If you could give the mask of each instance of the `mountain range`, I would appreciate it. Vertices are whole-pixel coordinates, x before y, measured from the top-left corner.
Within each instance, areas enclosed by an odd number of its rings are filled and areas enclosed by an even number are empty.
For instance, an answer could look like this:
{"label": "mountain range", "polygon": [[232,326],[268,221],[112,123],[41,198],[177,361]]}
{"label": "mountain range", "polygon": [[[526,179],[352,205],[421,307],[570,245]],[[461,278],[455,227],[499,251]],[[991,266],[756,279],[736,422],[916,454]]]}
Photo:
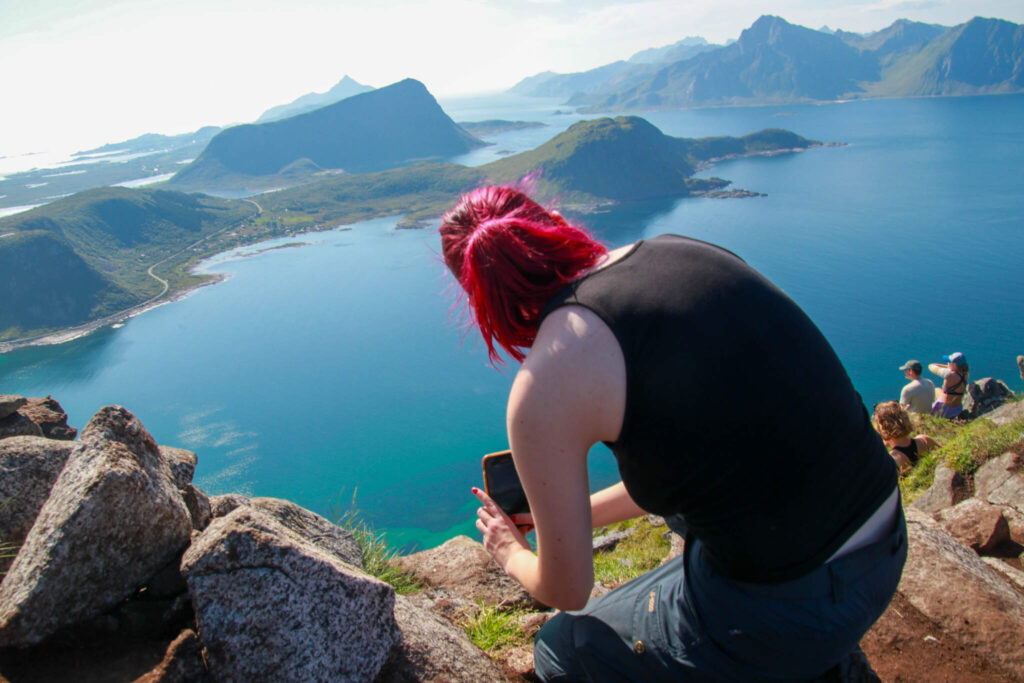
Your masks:
{"label": "mountain range", "polygon": [[166,186],[179,190],[253,190],[292,185],[324,171],[358,173],[375,171],[425,160],[454,156],[486,144],[458,126],[441,108],[422,83],[411,78],[386,87],[352,96],[316,110],[276,121],[231,127],[217,134],[198,157],[170,180]]}
{"label": "mountain range", "polygon": [[868,35],[839,31],[830,33],[794,25],[776,16],[762,16],[731,45],[708,47],[697,54],[677,56],[668,50],[656,64],[617,62],[578,74],[542,74],[525,79],[511,89],[521,94],[565,97],[568,103],[587,111],[624,111],[668,108],[820,101],[872,97],[940,96],[1016,92],[1024,91],[1024,26],[997,19],[976,18],[952,28],[901,20],[883,30]]}

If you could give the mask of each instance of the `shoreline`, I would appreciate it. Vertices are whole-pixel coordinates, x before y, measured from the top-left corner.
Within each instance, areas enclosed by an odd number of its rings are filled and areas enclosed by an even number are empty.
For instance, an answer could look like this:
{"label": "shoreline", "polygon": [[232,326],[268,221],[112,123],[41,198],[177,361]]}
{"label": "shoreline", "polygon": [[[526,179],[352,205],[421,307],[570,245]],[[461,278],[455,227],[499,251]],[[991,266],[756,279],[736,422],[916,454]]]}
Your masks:
{"label": "shoreline", "polygon": [[200,288],[217,284],[227,280],[230,276],[222,274],[213,274],[208,281],[181,290],[171,295],[143,303],[97,320],[73,327],[55,331],[36,337],[11,341],[0,341],[0,355],[26,348],[58,345],[84,337],[105,327],[112,327],[155,308],[184,299]]}

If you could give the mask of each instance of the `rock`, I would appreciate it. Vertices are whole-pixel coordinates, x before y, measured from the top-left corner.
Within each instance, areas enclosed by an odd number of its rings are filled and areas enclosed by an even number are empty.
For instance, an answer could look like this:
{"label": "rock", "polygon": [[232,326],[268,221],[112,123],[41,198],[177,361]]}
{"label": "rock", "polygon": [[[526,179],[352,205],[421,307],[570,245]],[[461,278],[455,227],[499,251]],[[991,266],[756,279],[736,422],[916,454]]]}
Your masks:
{"label": "rock", "polygon": [[394,614],[401,633],[401,641],[395,648],[377,679],[377,683],[411,683],[419,681],[443,681],[471,683],[489,681],[504,681],[505,677],[497,664],[474,644],[464,632],[439,616],[402,596],[396,596]]}
{"label": "rock", "polygon": [[497,654],[498,660],[505,671],[513,680],[520,679],[536,680],[533,645],[525,645],[519,647],[507,649]]}
{"label": "rock", "polygon": [[399,636],[394,616],[394,589],[323,550],[253,507],[241,506],[227,515],[214,520],[184,555],[181,569],[188,583],[209,672],[214,680],[372,680],[382,668]]}
{"label": "rock", "polygon": [[295,533],[325,550],[332,553],[344,562],[360,568],[364,567],[361,549],[351,532],[330,522],[326,519],[296,504],[286,500],[266,497],[253,498],[235,494],[229,494],[210,497],[211,509],[214,518],[223,517],[242,505],[252,507],[268,515]]}
{"label": "rock", "polygon": [[28,533],[74,447],[72,443],[57,441],[36,436],[19,436],[0,440],[0,539],[11,542],[21,542]]}
{"label": "rock", "polygon": [[102,407],[83,431],[0,588],[0,647],[25,646],[40,641],[61,627],[99,615],[129,596],[189,543],[191,528],[188,512],[177,490],[172,487],[170,472],[153,439],[134,416],[121,406]]}
{"label": "rock", "polygon": [[26,398],[20,396],[0,394],[0,420],[6,418],[14,413],[27,402]]}
{"label": "rock", "polygon": [[993,458],[980,467],[974,476],[975,490],[975,496],[993,504],[1011,506],[1019,512],[1024,513],[1024,455],[1008,452],[997,458]]}
{"label": "rock", "polygon": [[466,536],[460,534],[440,546],[395,559],[399,566],[427,585],[436,588],[443,588],[468,601],[507,606],[540,607],[518,582],[508,576],[493,560],[481,544]]}
{"label": "rock", "polygon": [[988,553],[1009,539],[1009,527],[1001,507],[994,506],[976,498],[971,498],[952,507],[940,511],[934,516],[952,536],[979,554]]}
{"label": "rock", "polygon": [[166,446],[159,446],[159,450],[162,456],[167,460],[172,474],[175,487],[179,489],[183,489],[192,482],[197,464],[197,457],[196,453],[184,449]]}
{"label": "rock", "polygon": [[180,635],[171,642],[167,649],[163,659],[153,670],[136,679],[133,683],[199,683],[209,679],[202,658],[202,646],[200,641],[193,630],[183,630]]}
{"label": "rock", "polygon": [[918,610],[941,627],[947,638],[952,638],[1018,676],[1024,676],[1024,650],[1021,646],[1021,635],[1024,631],[1024,596],[1015,590],[980,558],[946,533],[927,515],[911,507],[906,509],[909,539],[909,553],[898,591]]}
{"label": "rock", "polygon": [[208,525],[212,518],[211,506],[210,501],[204,492],[189,482],[181,490],[181,496],[189,512],[193,529],[202,531]]}
{"label": "rock", "polygon": [[620,541],[629,537],[635,528],[635,526],[629,530],[614,530],[592,538],[592,548],[595,552],[603,550],[612,550]]}
{"label": "rock", "polygon": [[180,557],[176,557],[147,580],[143,590],[140,595],[141,599],[163,599],[175,597],[187,592],[187,585],[180,571]]}
{"label": "rock", "polygon": [[1009,507],[1003,509],[1004,517],[1007,519],[1011,541],[1019,545],[1024,546],[1024,513]]}
{"label": "rock", "polygon": [[349,564],[359,568],[364,568],[362,551],[351,532],[330,522],[326,519],[292,502],[281,499],[261,497],[249,499],[248,505],[271,517],[294,533]]}
{"label": "rock", "polygon": [[1020,589],[1024,589],[1024,571],[1017,569],[1001,559],[993,557],[982,557],[983,561],[989,566],[1004,576],[1010,581],[1017,585]]}
{"label": "rock", "polygon": [[47,438],[61,440],[74,440],[78,432],[76,428],[67,425],[67,415],[59,403],[51,397],[42,398],[29,398],[24,406],[20,408],[18,412],[39,425],[43,435]]}
{"label": "rock", "polygon": [[241,505],[248,505],[251,499],[247,496],[236,494],[224,494],[210,497],[211,511],[212,516],[216,518],[225,516]]}
{"label": "rock", "polygon": [[5,439],[18,436],[27,436],[42,437],[43,433],[41,428],[31,420],[23,415],[19,412],[15,412],[7,417],[0,420],[0,439]]}
{"label": "rock", "polygon": [[936,469],[932,486],[913,502],[912,507],[923,512],[932,513],[952,506],[968,497],[966,482],[956,471],[944,465],[939,465]]}
{"label": "rock", "polygon": [[1024,401],[1020,401],[1005,404],[991,412],[984,415],[985,418],[990,420],[999,425],[1003,425],[1015,421],[1024,419]]}
{"label": "rock", "polygon": [[988,377],[968,383],[968,392],[963,399],[963,406],[964,412],[969,412],[971,418],[976,418],[992,411],[1003,404],[1010,398],[1014,397],[1014,392],[1001,380]]}
{"label": "rock", "polygon": [[530,613],[525,614],[519,621],[520,628],[525,636],[532,638],[550,619],[554,617],[557,612],[553,611],[546,611],[548,612]]}
{"label": "rock", "polygon": [[669,552],[659,566],[663,565],[676,558],[682,556],[685,550],[685,538],[674,532],[668,532],[669,536],[670,546]]}
{"label": "rock", "polygon": [[154,599],[131,599],[120,604],[112,615],[118,620],[118,634],[127,640],[136,641],[149,641],[172,637],[190,624],[192,613],[188,596],[183,594],[174,598]]}

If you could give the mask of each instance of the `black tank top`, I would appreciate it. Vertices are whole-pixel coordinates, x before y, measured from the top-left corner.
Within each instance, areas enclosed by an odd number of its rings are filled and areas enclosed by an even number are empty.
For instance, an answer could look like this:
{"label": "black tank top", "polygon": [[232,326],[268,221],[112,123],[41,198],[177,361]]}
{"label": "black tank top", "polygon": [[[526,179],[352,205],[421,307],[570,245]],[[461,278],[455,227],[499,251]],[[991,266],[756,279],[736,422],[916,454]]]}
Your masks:
{"label": "black tank top", "polygon": [[625,257],[572,283],[553,297],[543,315],[565,305],[581,305],[596,313],[615,334],[624,355],[627,379],[625,417],[619,440],[610,444],[627,490],[641,508],[661,515],[684,514],[690,532],[702,540],[710,563],[729,578],[768,584],[798,578],[826,561],[892,492],[897,482],[897,471],[837,356],[818,329],[792,300],[734,254],[713,245],[670,234],[637,243]]}
{"label": "black tank top", "polygon": [[911,439],[910,444],[906,446],[894,446],[894,450],[900,451],[902,453],[909,459],[912,465],[916,464],[918,457],[918,443],[913,439]]}

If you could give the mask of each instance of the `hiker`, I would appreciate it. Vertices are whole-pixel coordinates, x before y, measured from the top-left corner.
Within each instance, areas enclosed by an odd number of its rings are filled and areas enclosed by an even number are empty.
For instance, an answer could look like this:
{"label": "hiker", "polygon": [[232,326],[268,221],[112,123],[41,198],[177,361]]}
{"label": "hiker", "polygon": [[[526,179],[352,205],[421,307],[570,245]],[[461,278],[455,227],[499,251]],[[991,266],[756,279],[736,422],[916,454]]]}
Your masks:
{"label": "hiker", "polygon": [[922,364],[916,360],[909,360],[898,369],[904,371],[905,378],[911,380],[901,390],[899,403],[908,411],[923,414],[930,414],[935,397],[935,385],[930,379],[922,379]]}
{"label": "hiker", "polygon": [[[502,364],[499,348],[521,365],[510,390],[506,418],[510,448],[532,512],[510,518],[478,488],[477,528],[494,560],[540,602],[561,610],[535,637],[535,667],[541,680],[682,680],[688,677],[810,679],[835,668],[886,607],[897,586],[906,555],[906,532],[894,465],[834,351],[801,308],[731,251],[693,239],[667,234],[609,250],[587,231],[531,200],[522,185],[484,187],[469,192],[441,219],[441,245],[446,264],[461,286],[494,365]],[[663,515],[671,525],[686,517],[685,554],[605,595],[588,601],[594,582],[591,529],[648,513]],[[597,442],[605,442],[615,455],[623,481],[590,495],[586,455]],[[515,523],[535,525],[537,552],[533,551]],[[750,373],[742,360],[758,358],[758,373]],[[765,400],[765,388],[785,401]]]}
{"label": "hiker", "polygon": [[907,410],[897,401],[886,401],[875,406],[872,422],[896,463],[901,475],[905,475],[914,467],[921,456],[940,446],[935,440],[926,435],[911,436],[913,427]]}
{"label": "hiker", "polygon": [[948,419],[955,419],[961,414],[963,397],[967,393],[969,367],[965,355],[959,351],[943,357],[945,364],[931,363],[928,367],[933,374],[943,378],[941,397],[932,405],[931,414],[940,417]]}

